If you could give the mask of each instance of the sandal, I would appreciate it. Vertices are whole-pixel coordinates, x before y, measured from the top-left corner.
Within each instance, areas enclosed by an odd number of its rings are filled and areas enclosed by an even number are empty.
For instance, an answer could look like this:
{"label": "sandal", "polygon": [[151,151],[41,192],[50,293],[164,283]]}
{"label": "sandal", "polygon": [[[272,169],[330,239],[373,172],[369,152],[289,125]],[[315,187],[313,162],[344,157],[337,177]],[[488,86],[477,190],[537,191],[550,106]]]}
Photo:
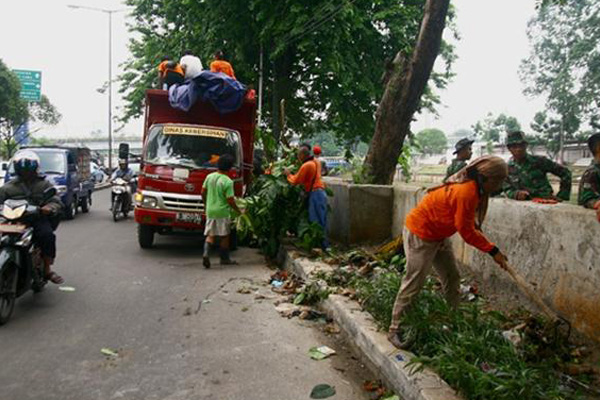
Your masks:
{"label": "sandal", "polygon": [[55,272],[51,272],[45,277],[46,279],[47,280],[55,284],[60,284],[64,283],[64,279],[59,275]]}

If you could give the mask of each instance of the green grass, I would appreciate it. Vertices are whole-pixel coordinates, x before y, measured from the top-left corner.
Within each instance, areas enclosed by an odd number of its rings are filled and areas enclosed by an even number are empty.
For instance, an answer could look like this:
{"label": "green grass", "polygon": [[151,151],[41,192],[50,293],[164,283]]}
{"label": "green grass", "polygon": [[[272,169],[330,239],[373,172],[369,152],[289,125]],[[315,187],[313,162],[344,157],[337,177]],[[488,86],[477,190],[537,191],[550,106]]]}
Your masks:
{"label": "green grass", "polygon": [[[414,360],[415,370],[427,366],[434,370],[447,382],[468,400],[543,400],[576,399],[582,398],[574,390],[562,385],[555,368],[568,352],[560,345],[548,352],[548,344],[536,341],[535,337],[525,337],[523,345],[516,348],[502,336],[502,331],[517,324],[502,313],[485,309],[483,300],[462,303],[458,310],[452,310],[435,288],[431,279],[401,323],[406,333],[415,339],[411,349],[417,356]],[[394,301],[402,280],[401,275],[395,267],[387,266],[370,278],[361,277],[347,270],[339,269],[325,278],[330,285],[351,287],[355,289],[360,302],[385,331],[389,326]],[[539,326],[544,326],[541,321],[535,320]]]}

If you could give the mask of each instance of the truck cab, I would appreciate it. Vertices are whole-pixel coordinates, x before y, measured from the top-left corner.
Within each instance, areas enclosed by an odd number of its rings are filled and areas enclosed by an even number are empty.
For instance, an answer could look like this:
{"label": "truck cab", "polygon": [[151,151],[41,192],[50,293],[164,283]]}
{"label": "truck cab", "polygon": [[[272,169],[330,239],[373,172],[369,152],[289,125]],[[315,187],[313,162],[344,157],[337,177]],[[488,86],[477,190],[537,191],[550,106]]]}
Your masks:
{"label": "truck cab", "polygon": [[[45,175],[47,179],[54,184],[63,204],[63,214],[66,219],[73,219],[80,209],[84,212],[88,212],[92,202],[92,193],[94,189],[94,185],[91,179],[90,164],[90,151],[86,148],[79,148],[52,146],[35,147],[23,147],[20,149],[25,149],[35,152],[40,158],[40,165],[39,172]],[[8,180],[15,176],[14,167],[10,162],[5,179]]]}
{"label": "truck cab", "polygon": [[207,175],[217,171],[217,162],[220,156],[228,154],[234,158],[235,164],[229,175],[234,182],[235,196],[242,196],[251,180],[256,106],[255,100],[246,98],[239,110],[225,115],[219,114],[212,105],[198,101],[187,113],[169,106],[167,92],[159,90],[148,90],[146,97],[146,116],[142,155],[137,192],[135,196],[135,219],[138,225],[138,242],[143,249],[153,246],[155,234],[203,234],[205,221],[204,206],[201,194],[204,181]]}

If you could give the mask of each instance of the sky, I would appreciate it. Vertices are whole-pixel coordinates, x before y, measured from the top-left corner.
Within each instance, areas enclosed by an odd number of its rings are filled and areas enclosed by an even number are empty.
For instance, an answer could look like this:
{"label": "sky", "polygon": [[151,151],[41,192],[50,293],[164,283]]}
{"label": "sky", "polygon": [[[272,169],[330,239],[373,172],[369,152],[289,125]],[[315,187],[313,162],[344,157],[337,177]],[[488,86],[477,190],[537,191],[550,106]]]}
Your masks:
{"label": "sky", "polygon": [[[520,62],[529,55],[530,47],[526,33],[527,23],[535,14],[535,0],[453,0],[457,13],[457,23],[460,39],[455,45],[458,59],[452,69],[456,75],[446,89],[438,92],[443,105],[438,109],[439,119],[428,113],[421,114],[413,127],[414,132],[427,128],[439,128],[449,135],[459,129],[468,128],[491,112],[495,114],[503,113],[514,116],[520,121],[523,129],[527,131],[535,113],[544,109],[544,98],[530,99],[523,95],[523,86],[518,74]],[[452,36],[446,32],[446,37]]]}
{"label": "sky", "polygon": [[[71,4],[112,9],[124,9],[121,0],[19,0],[4,3],[0,24],[0,57],[10,68],[42,70],[42,90],[57,107],[63,116],[59,125],[35,134],[53,137],[83,137],[100,128],[106,136],[108,113],[107,95],[96,92],[108,79],[108,15],[94,11],[69,9],[67,5]],[[522,93],[523,86],[518,76],[519,62],[528,55],[529,45],[526,35],[526,23],[534,14],[534,0],[453,0],[457,10],[457,24],[461,39],[456,44],[458,59],[453,68],[456,76],[448,88],[440,92],[443,105],[439,110],[440,118],[428,114],[420,115],[413,127],[414,131],[431,127],[439,128],[449,134],[461,128],[467,128],[490,112],[497,114],[503,112],[517,117],[526,130],[535,113],[543,108],[543,99],[529,100]],[[130,36],[125,25],[126,12],[113,16],[113,80],[129,57],[127,45]],[[126,125],[122,132],[131,135],[142,135],[142,122],[138,120]],[[113,104],[118,108],[122,103],[116,89],[119,85],[113,85]]]}

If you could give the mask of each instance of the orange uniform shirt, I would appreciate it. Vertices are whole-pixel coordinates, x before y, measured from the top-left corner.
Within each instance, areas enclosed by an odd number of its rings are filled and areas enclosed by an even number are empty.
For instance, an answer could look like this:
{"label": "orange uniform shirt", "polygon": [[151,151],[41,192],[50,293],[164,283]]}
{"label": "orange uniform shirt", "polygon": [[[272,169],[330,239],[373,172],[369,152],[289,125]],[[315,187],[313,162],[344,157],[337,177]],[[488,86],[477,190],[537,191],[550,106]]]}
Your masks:
{"label": "orange uniform shirt", "polygon": [[210,68],[211,72],[221,72],[229,76],[234,79],[236,79],[233,68],[229,62],[221,60],[216,60],[212,62],[211,61]]}
{"label": "orange uniform shirt", "polygon": [[158,70],[163,78],[164,77],[165,77],[167,70],[171,70],[175,72],[184,76],[185,74],[179,63],[176,64],[174,68],[168,68],[167,65],[170,61],[166,60],[159,64]]}
{"label": "orange uniform shirt", "polygon": [[288,175],[288,182],[294,185],[303,185],[306,192],[313,191],[319,189],[324,189],[325,186],[321,179],[321,164],[315,160],[311,160],[304,163],[300,168],[296,175]]}
{"label": "orange uniform shirt", "polygon": [[475,228],[476,214],[480,198],[477,184],[474,180],[463,183],[449,185],[428,193],[421,201],[409,214],[406,219],[406,227],[414,234],[425,241],[440,241],[451,236],[458,231],[462,238],[469,244],[484,252],[490,252],[494,246],[481,232]]}

